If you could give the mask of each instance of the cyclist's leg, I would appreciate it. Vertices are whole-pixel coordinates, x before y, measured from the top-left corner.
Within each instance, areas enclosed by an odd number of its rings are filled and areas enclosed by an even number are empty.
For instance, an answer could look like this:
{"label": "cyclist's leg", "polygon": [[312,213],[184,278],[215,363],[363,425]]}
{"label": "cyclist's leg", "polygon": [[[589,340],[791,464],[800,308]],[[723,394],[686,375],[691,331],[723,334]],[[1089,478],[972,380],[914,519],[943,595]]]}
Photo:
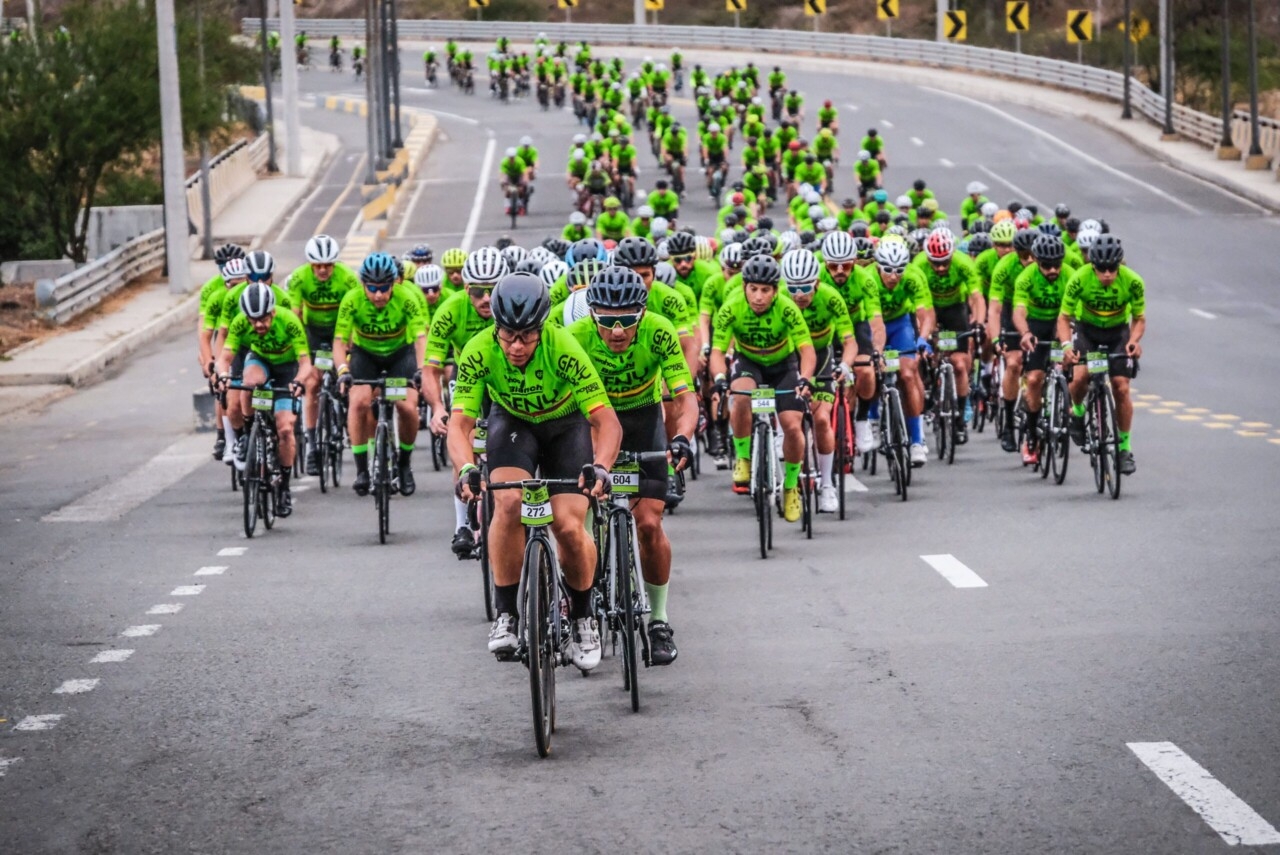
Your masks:
{"label": "cyclist's leg", "polygon": [[[750,479],[750,455],[752,419],[750,397],[731,394],[729,402],[729,419],[734,455],[734,487],[746,486]],[[734,391],[750,391],[761,384],[763,376],[763,367],[738,354],[731,370],[732,380],[729,388]]]}
{"label": "cyclist's leg", "polygon": [[[373,395],[372,388],[365,386],[352,386],[349,393],[348,428],[357,475],[352,488],[363,495],[368,489],[369,484],[368,461],[368,444],[374,432],[376,421],[371,405]],[[382,368],[381,361],[357,346],[351,346],[348,361],[352,378],[356,380],[371,380],[379,378]]]}
{"label": "cyclist's leg", "polygon": [[[488,530],[490,563],[493,574],[496,610],[499,614],[518,615],[518,592],[525,539],[525,533],[520,522],[520,490],[501,490],[493,493],[494,507]],[[495,482],[517,481],[531,478],[537,467],[538,444],[529,424],[494,405],[489,416],[490,431],[511,439],[498,445],[488,453],[491,480]]]}

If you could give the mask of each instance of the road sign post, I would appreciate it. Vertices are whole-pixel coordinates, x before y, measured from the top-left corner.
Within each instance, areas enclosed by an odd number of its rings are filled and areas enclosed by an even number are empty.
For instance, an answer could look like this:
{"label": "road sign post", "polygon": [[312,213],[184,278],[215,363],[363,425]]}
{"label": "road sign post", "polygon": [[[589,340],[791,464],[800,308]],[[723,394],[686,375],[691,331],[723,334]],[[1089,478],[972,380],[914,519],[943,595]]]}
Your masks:
{"label": "road sign post", "polygon": [[877,18],[885,22],[886,26],[886,36],[892,36],[892,20],[899,16],[899,0],[876,0],[876,6]]}
{"label": "road sign post", "polygon": [[735,28],[740,28],[740,18],[741,12],[747,8],[747,0],[726,0],[725,5],[726,11],[734,13],[734,24]]}
{"label": "road sign post", "polygon": [[960,10],[946,12],[944,34],[946,39],[961,42],[967,40],[967,12]]}
{"label": "road sign post", "polygon": [[821,16],[826,12],[826,0],[803,0],[804,15],[813,18],[813,31],[818,32],[820,28],[820,24]]}
{"label": "road sign post", "polygon": [[1015,51],[1021,54],[1021,34],[1029,28],[1029,0],[1006,0],[1006,31],[1015,34]]}
{"label": "road sign post", "polygon": [[1077,60],[1079,64],[1083,64],[1083,43],[1091,41],[1094,33],[1092,13],[1088,10],[1071,9],[1067,13],[1066,39],[1069,44],[1075,44],[1077,48]]}

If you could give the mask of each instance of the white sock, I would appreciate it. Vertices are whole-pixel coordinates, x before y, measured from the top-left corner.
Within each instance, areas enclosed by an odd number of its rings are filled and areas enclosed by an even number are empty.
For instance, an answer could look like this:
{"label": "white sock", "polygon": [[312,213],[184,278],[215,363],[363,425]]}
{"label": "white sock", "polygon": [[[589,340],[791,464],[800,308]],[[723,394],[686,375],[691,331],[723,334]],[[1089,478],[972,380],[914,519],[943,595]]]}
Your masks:
{"label": "white sock", "polygon": [[457,528],[470,527],[468,516],[467,504],[455,496],[454,498],[455,514],[455,531]]}
{"label": "white sock", "polygon": [[822,486],[833,486],[833,470],[834,452],[825,454],[819,452],[817,456],[818,458]]}
{"label": "white sock", "polygon": [[225,414],[222,418],[223,421],[225,434],[231,442],[235,439],[235,432],[230,417]]}

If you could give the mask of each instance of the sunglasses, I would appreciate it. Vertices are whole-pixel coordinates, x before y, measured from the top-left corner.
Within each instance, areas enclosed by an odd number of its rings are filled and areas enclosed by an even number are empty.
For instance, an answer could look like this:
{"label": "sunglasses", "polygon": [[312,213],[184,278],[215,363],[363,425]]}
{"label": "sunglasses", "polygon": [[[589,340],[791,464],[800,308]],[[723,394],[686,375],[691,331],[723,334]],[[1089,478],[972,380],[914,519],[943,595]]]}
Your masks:
{"label": "sunglasses", "polygon": [[491,294],[493,286],[468,286],[467,290],[468,296],[478,299]]}
{"label": "sunglasses", "polygon": [[383,285],[378,285],[365,282],[364,286],[366,290],[372,293],[382,293],[389,292],[394,287],[394,283],[387,283]]}
{"label": "sunglasses", "polygon": [[423,292],[428,294],[440,292],[441,286],[437,285],[435,286],[426,286],[422,288]]}
{"label": "sunglasses", "polygon": [[643,309],[637,312],[628,314],[608,315],[595,315],[595,319],[598,325],[606,329],[619,330],[627,330],[638,325],[643,314]]}
{"label": "sunglasses", "polygon": [[1115,264],[1095,264],[1093,265],[1096,272],[1101,273],[1114,273],[1118,271],[1119,263]]}
{"label": "sunglasses", "polygon": [[690,263],[696,260],[696,254],[684,254],[686,255],[673,256],[669,259],[673,263]]}
{"label": "sunglasses", "polygon": [[846,262],[827,262],[827,269],[831,272],[850,272],[855,265],[855,261],[848,261]]}
{"label": "sunglasses", "polygon": [[799,283],[787,282],[787,288],[790,293],[797,294],[807,294],[812,293],[815,289],[817,283]]}
{"label": "sunglasses", "polygon": [[529,330],[519,333],[515,333],[505,330],[497,330],[496,335],[501,342],[508,345],[512,345],[518,343],[526,345],[533,344],[540,338],[541,330]]}
{"label": "sunglasses", "polygon": [[251,282],[260,282],[269,281],[272,277],[272,273],[256,273],[250,272],[247,277]]}

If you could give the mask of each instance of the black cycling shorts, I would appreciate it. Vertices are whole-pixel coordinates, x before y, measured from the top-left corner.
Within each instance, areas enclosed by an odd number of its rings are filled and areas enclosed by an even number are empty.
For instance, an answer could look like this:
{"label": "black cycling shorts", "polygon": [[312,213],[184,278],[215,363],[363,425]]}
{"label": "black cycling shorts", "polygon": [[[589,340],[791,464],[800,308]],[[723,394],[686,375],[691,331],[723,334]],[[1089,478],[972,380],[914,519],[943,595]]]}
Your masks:
{"label": "black cycling shorts", "polygon": [[707,158],[707,165],[713,167],[717,167],[725,163],[725,156],[724,152],[716,153],[710,153],[709,151]]}
{"label": "black cycling shorts", "polygon": [[854,324],[855,334],[855,340],[857,345],[859,357],[870,357],[874,349],[874,345],[869,321],[859,321]]}
{"label": "black cycling shorts", "polygon": [[323,327],[305,323],[305,330],[309,351],[314,361],[316,350],[332,350],[332,343],[334,339],[335,326]]}
{"label": "black cycling shorts", "polygon": [[[665,451],[667,442],[662,405],[657,403],[616,413],[623,430],[621,450],[631,452],[644,452]],[[638,497],[665,500],[667,489],[667,465],[664,460],[642,461],[640,468],[641,476]]]}
{"label": "black cycling shorts", "polygon": [[816,402],[834,403],[834,380],[819,381],[815,378],[832,375],[833,368],[837,362],[835,358],[835,346],[834,339],[825,347],[817,348],[816,370],[814,374],[813,397]]}
{"label": "black cycling shorts", "polygon": [[1024,353],[1023,372],[1045,371],[1048,365],[1052,343],[1056,338],[1056,319],[1046,320],[1039,320],[1028,318],[1027,323],[1029,329],[1038,341],[1037,347],[1029,353]]}
{"label": "black cycling shorts", "polygon": [[[584,465],[593,463],[593,452],[589,422],[579,413],[539,423],[532,423],[509,412],[495,402],[488,416],[487,460],[490,472],[503,467],[513,467],[530,474],[550,479],[578,478]],[[550,494],[578,493],[577,487],[550,487]]]}
{"label": "black cycling shorts", "polygon": [[[968,331],[970,324],[970,306],[966,303],[959,303],[954,305],[942,307],[935,307],[936,322],[936,329],[960,333]],[[966,350],[968,339],[958,342],[962,352]]]}
{"label": "black cycling shorts", "polygon": [[623,176],[636,177],[635,165],[633,163],[628,165],[618,165],[617,170],[619,176]]}
{"label": "black cycling shorts", "polygon": [[388,377],[412,379],[418,367],[414,345],[406,345],[391,354],[384,356],[373,354],[357,346],[351,346],[348,362],[353,379],[360,380],[375,380],[380,378],[381,373],[385,371]]}
{"label": "black cycling shorts", "polygon": [[1016,349],[1020,348],[1021,335],[1017,332],[1013,322],[1013,308],[1011,302],[1003,302],[1002,306],[1001,319],[1001,342],[1009,349]]}
{"label": "black cycling shorts", "polygon": [[1073,345],[1080,361],[1076,365],[1082,364],[1090,351],[1106,351],[1110,353],[1110,376],[1131,378],[1136,377],[1138,370],[1138,360],[1127,356],[1126,349],[1130,339],[1130,326],[1125,324],[1110,328],[1103,328],[1077,321]]}
{"label": "black cycling shorts", "polygon": [[[779,391],[796,389],[799,378],[798,370],[799,360],[797,354],[793,353],[785,359],[771,366],[764,366],[740,354],[735,357],[732,378],[751,377],[758,386],[769,387]],[[777,411],[792,411],[803,412],[807,407],[798,395],[788,394],[776,397]]]}

